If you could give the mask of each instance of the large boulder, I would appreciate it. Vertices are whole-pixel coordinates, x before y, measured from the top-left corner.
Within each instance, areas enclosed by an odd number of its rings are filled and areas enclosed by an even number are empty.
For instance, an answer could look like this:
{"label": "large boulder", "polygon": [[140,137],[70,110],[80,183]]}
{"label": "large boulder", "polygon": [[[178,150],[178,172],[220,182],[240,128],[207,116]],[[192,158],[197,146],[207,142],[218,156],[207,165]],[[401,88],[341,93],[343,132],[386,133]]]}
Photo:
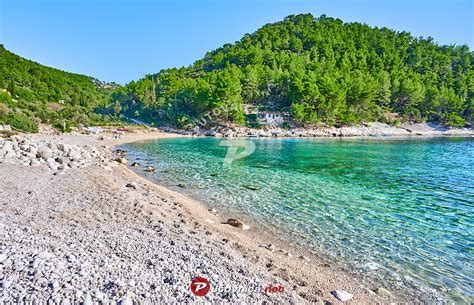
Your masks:
{"label": "large boulder", "polygon": [[45,146],[40,146],[37,151],[37,157],[42,159],[45,160],[46,160],[52,157],[53,155],[53,153],[51,149]]}
{"label": "large boulder", "polygon": [[68,158],[64,156],[59,156],[56,158],[56,162],[62,165],[66,165],[70,162],[69,158]]}
{"label": "large boulder", "polygon": [[68,154],[68,156],[71,160],[76,161],[78,161],[82,159],[83,158],[80,151],[73,149],[71,149]]}
{"label": "large boulder", "polygon": [[66,144],[61,143],[57,144],[58,151],[59,150],[67,154],[70,150],[70,146]]}

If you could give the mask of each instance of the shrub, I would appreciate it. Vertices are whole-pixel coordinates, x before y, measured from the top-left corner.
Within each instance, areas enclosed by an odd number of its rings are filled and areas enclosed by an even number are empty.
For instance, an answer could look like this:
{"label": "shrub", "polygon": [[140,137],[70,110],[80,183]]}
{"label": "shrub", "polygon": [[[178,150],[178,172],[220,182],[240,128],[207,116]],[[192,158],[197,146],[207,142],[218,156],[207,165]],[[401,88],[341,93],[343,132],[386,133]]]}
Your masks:
{"label": "shrub", "polygon": [[461,127],[465,126],[466,122],[466,120],[459,116],[455,114],[450,114],[446,116],[444,120],[445,121],[445,125],[449,127]]}
{"label": "shrub", "polygon": [[67,120],[60,120],[53,124],[53,127],[58,129],[59,131],[64,132],[70,132],[72,131],[72,127],[73,125],[71,121]]}
{"label": "shrub", "polygon": [[12,101],[12,99],[9,93],[5,92],[0,92],[0,103],[5,103],[3,104],[11,105]]}
{"label": "shrub", "polygon": [[10,111],[10,110],[7,105],[0,103],[0,117],[6,116]]}
{"label": "shrub", "polygon": [[21,113],[12,113],[14,112],[10,113],[6,116],[5,123],[6,123],[10,125],[14,128],[25,132],[31,132],[35,133],[38,132],[38,125],[31,119],[25,115]]}

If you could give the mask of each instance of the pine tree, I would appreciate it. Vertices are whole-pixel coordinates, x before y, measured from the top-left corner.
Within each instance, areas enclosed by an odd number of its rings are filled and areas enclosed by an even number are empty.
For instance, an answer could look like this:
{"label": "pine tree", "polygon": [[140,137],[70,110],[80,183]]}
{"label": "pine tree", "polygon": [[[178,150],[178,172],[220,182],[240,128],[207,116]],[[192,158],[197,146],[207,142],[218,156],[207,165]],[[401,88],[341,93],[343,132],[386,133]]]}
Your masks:
{"label": "pine tree", "polygon": [[13,78],[13,76],[11,76],[10,79],[8,90],[13,98],[14,96],[15,98],[16,91],[15,82]]}

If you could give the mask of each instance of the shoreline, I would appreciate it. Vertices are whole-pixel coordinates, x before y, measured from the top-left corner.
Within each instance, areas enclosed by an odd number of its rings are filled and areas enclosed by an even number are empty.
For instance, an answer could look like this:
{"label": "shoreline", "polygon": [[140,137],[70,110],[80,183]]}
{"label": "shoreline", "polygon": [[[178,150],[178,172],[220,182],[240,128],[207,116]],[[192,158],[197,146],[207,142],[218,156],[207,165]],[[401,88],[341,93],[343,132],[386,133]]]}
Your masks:
{"label": "shoreline", "polygon": [[335,127],[301,128],[296,128],[286,129],[275,126],[267,126],[259,129],[244,127],[218,127],[210,129],[201,129],[198,127],[192,130],[175,129],[168,127],[162,128],[164,132],[168,132],[186,136],[205,136],[235,138],[335,138],[369,138],[412,137],[431,137],[435,136],[450,137],[464,136],[469,137],[474,137],[474,127],[461,127],[449,128],[444,126],[431,123],[405,123],[395,126],[383,123],[373,122],[351,126]]}
{"label": "shoreline", "polygon": [[[208,209],[204,203],[177,192],[139,175],[129,168],[111,160],[111,149],[115,146],[138,141],[180,137],[179,135],[156,132],[141,132],[137,133],[127,133],[122,139],[107,139],[101,142],[95,135],[73,135],[69,134],[59,135],[28,135],[31,139],[67,144],[89,145],[104,150],[106,161],[97,162],[93,159],[93,164],[83,169],[70,169],[58,172],[54,171],[43,172],[39,167],[33,168],[30,174],[34,174],[36,179],[45,183],[52,193],[56,193],[57,186],[50,186],[47,181],[57,173],[59,177],[68,177],[61,187],[69,192],[74,191],[67,179],[75,179],[72,174],[76,172],[87,183],[95,181],[104,181],[115,186],[116,180],[125,181],[132,181],[138,184],[138,190],[142,190],[145,200],[151,194],[169,202],[174,202],[174,206],[170,211],[179,213],[170,218],[178,219],[180,224],[186,227],[192,225],[205,228],[205,232],[190,233],[189,238],[197,234],[199,242],[210,245],[212,249],[225,248],[225,252],[233,253],[234,259],[249,267],[248,272],[263,278],[267,285],[271,283],[284,285],[288,292],[279,296],[262,293],[257,294],[257,300],[264,300],[286,302],[329,302],[340,303],[330,292],[334,290],[345,290],[354,295],[353,303],[377,303],[381,304],[394,302],[403,303],[413,300],[411,296],[402,295],[393,290],[391,297],[378,296],[373,290],[384,287],[367,287],[358,280],[354,279],[350,273],[338,264],[330,265],[323,258],[275,239],[270,234],[251,224],[251,229],[245,231],[221,223],[224,215],[217,215]],[[133,201],[126,196],[129,188],[122,186],[126,183],[121,182],[118,195],[113,192],[109,196],[117,197],[117,208],[124,208],[123,204],[133,206]],[[19,185],[27,167],[21,165],[10,165],[1,163],[8,170],[19,173],[12,178]],[[157,220],[149,220],[150,223],[164,221],[169,217],[164,210],[157,210],[149,213]],[[140,203],[144,210],[154,210],[153,201],[148,204]],[[270,242],[276,246],[274,252],[260,246]],[[220,268],[225,258],[216,258],[216,268]],[[49,196],[45,191],[38,189],[38,197]],[[102,213],[102,207],[98,205],[90,208]],[[230,281],[231,286],[239,285],[239,281]],[[71,217],[79,217],[79,221],[83,221],[80,213]],[[187,242],[178,236],[176,242]],[[80,198],[76,202],[77,206],[82,204]],[[6,202],[5,206],[9,207],[13,202]],[[97,202],[101,202],[101,198],[94,198]],[[20,195],[11,195],[14,199]],[[140,221],[136,226],[143,225]],[[131,225],[126,221],[126,227]],[[61,193],[56,196],[65,196]],[[292,255],[287,255],[290,250]],[[245,301],[245,296],[240,297]],[[48,221],[45,225],[51,225]]]}
{"label": "shoreline", "polygon": [[[170,188],[151,178],[140,174],[131,167],[125,167],[137,179],[152,183],[157,189],[184,204],[190,218],[200,221],[212,220],[214,223],[206,223],[212,229],[223,234],[232,241],[239,243],[240,250],[246,254],[255,254],[266,259],[273,265],[271,269],[292,270],[290,273],[282,272],[278,276],[286,279],[291,278],[299,286],[313,286],[317,291],[316,295],[326,297],[333,303],[343,303],[336,299],[333,295],[324,293],[321,287],[333,282],[330,278],[335,277],[349,283],[348,291],[352,293],[351,288],[354,289],[354,284],[361,288],[365,295],[377,299],[377,304],[394,303],[402,304],[414,300],[415,295],[406,295],[407,291],[397,290],[388,291],[386,287],[382,287],[369,280],[363,281],[363,275],[345,266],[340,262],[305,248],[299,244],[293,244],[286,240],[275,237],[277,232],[267,232],[253,221],[245,222],[245,220],[256,220],[258,217],[249,217],[238,211],[214,211],[208,205],[190,194]],[[247,230],[237,229],[223,223],[228,218],[236,218],[251,226]],[[139,143],[157,140],[161,138],[123,140],[111,148],[115,149],[120,146],[132,143]],[[315,285],[309,283],[313,273],[324,274],[324,283],[319,282]],[[317,301],[317,296],[303,295],[305,299],[312,303]],[[268,251],[263,245],[272,244],[276,250]],[[378,288],[386,289],[379,295],[375,292]],[[357,305],[361,301],[354,298],[353,302]],[[178,135],[176,138],[190,138],[187,136]],[[389,292],[391,296],[384,295],[383,292]],[[331,292],[327,288],[325,292]],[[361,303],[367,303],[367,299]],[[359,139],[364,137],[353,137]],[[174,138],[170,136],[165,138]],[[328,137],[326,139],[334,139]],[[304,138],[307,140],[312,138]],[[261,259],[257,259],[256,263]]]}

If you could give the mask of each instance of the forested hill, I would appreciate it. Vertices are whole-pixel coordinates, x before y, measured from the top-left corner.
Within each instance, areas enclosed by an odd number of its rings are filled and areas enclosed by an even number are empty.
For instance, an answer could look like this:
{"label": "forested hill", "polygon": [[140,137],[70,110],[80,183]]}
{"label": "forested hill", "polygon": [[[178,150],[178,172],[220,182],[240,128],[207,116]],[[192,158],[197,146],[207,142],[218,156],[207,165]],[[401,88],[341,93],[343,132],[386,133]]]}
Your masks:
{"label": "forested hill", "polygon": [[54,68],[47,67],[32,61],[23,58],[5,49],[4,45],[0,45],[0,124],[5,123],[26,131],[35,131],[40,122],[49,123],[65,129],[78,124],[92,124],[96,123],[103,124],[111,119],[95,112],[96,109],[106,106],[110,99],[111,92],[115,89],[117,85],[103,83],[91,77],[62,71]]}
{"label": "forested hill", "polygon": [[244,124],[245,120],[242,104],[258,105],[260,110],[289,111],[295,124],[318,125],[351,124],[367,121],[391,121],[395,118],[414,121],[432,121],[454,126],[461,126],[472,121],[474,102],[474,89],[473,54],[467,46],[439,46],[431,39],[414,38],[409,32],[398,32],[385,28],[375,28],[359,23],[345,23],[341,20],[323,16],[316,18],[309,14],[286,17],[283,21],[266,25],[254,33],[245,35],[241,40],[208,53],[205,57],[186,68],[164,70],[154,75],[149,75],[118,90],[113,97],[116,110],[143,120],[180,126],[193,126],[203,117],[212,117],[212,122]]}

